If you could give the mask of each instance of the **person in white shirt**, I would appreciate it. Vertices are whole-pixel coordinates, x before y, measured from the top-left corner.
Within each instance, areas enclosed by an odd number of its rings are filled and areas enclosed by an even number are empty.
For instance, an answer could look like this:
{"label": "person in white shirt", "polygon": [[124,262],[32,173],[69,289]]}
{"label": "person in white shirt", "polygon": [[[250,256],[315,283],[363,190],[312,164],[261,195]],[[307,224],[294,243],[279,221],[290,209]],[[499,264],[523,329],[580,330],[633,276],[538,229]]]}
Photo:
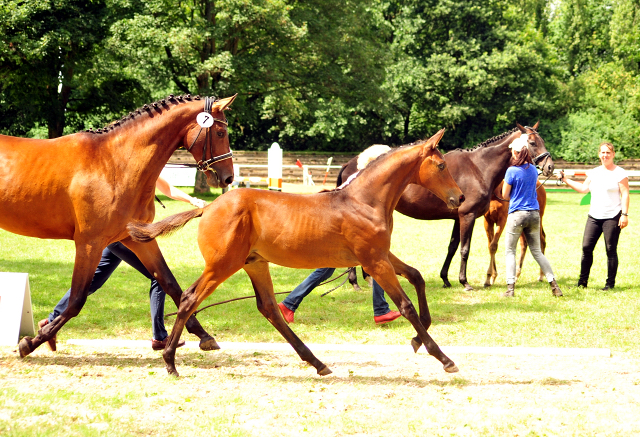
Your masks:
{"label": "person in white shirt", "polygon": [[579,193],[586,193],[591,192],[591,204],[583,237],[581,266],[578,287],[587,287],[590,271],[593,261],[593,252],[597,242],[602,234],[604,235],[607,257],[607,279],[603,291],[614,289],[618,265],[617,246],[621,232],[628,224],[629,198],[629,181],[625,170],[614,164],[615,151],[612,143],[604,142],[599,146],[599,158],[602,165],[587,172],[587,179],[582,183],[566,178],[563,172],[559,174],[558,178]]}

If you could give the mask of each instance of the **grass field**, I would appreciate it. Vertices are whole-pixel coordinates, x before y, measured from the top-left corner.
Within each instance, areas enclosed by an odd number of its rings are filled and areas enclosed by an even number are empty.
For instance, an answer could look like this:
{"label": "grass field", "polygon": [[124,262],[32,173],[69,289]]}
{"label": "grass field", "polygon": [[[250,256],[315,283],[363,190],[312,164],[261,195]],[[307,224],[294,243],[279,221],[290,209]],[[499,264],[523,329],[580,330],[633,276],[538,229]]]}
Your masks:
{"label": "grass field", "polygon": [[[335,371],[334,377],[321,378],[295,355],[262,353],[178,351],[178,368],[185,377],[177,381],[166,377],[160,355],[149,351],[90,350],[64,344],[65,339],[82,338],[150,339],[148,280],[123,264],[101,290],[89,298],[80,316],[68,323],[59,334],[60,351],[53,355],[42,346],[26,360],[17,359],[13,348],[0,348],[0,434],[15,435],[143,435],[161,432],[172,435],[362,435],[629,435],[640,432],[638,420],[640,369],[640,275],[635,248],[639,240],[640,194],[631,194],[630,226],[623,231],[619,248],[620,266],[615,290],[603,292],[607,264],[602,240],[598,245],[588,290],[574,288],[579,270],[581,238],[588,207],[579,206],[579,193],[549,193],[544,223],[547,236],[547,254],[565,296],[554,299],[547,284],[537,282],[539,269],[529,254],[513,300],[500,297],[504,289],[504,239],[497,255],[499,279],[495,287],[483,289],[489,255],[481,219],[476,222],[467,277],[476,290],[467,292],[457,281],[460,256],[455,256],[450,273],[452,289],[443,289],[439,274],[452,228],[452,221],[421,222],[396,214],[392,252],[424,274],[433,323],[429,333],[442,346],[610,347],[614,358],[598,359],[547,358],[543,359],[463,356],[454,358],[462,372],[446,376],[438,362],[424,354],[390,357],[367,357],[351,354],[325,353],[315,354]],[[319,295],[331,286],[325,286],[311,294],[296,312],[295,332],[307,343],[406,344],[415,333],[405,319],[381,327],[373,324],[370,288],[356,293],[346,285],[323,298]],[[29,272],[35,321],[45,317],[69,286],[74,257],[73,242],[30,239],[0,231],[0,271]],[[281,336],[258,312],[252,299],[209,308],[199,315],[200,322],[220,341],[283,342]],[[198,277],[204,265],[195,242],[196,220],[175,235],[161,240],[159,245],[179,282],[184,289]],[[247,276],[241,271],[225,282],[204,304],[253,294]],[[294,288],[310,271],[271,266],[276,292]],[[186,209],[185,204],[162,198],[168,209],[158,208],[158,218]],[[400,281],[414,303],[415,292],[405,280]],[[139,416],[155,418],[136,425]],[[166,312],[174,311],[173,303],[167,301]]]}

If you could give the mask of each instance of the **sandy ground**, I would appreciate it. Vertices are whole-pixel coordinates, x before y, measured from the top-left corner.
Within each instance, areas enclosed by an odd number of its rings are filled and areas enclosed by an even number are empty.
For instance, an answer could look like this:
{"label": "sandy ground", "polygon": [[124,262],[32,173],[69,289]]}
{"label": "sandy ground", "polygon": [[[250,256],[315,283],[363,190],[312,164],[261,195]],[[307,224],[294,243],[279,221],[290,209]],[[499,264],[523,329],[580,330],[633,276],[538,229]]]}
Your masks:
{"label": "sandy ground", "polygon": [[[149,435],[161,432],[166,435],[227,435],[268,436],[329,435],[386,436],[390,435],[521,436],[561,435],[566,436],[640,436],[640,357],[614,353],[612,357],[535,356],[449,355],[461,369],[457,374],[446,374],[436,360],[424,353],[369,353],[322,350],[315,355],[333,370],[333,375],[321,377],[292,352],[258,352],[231,350],[204,353],[197,350],[184,348],[178,351],[177,365],[182,377],[177,379],[166,376],[160,353],[146,349],[98,348],[62,344],[57,354],[42,347],[25,360],[18,359],[12,348],[0,348],[0,434],[12,435],[17,426],[46,436],[64,432],[73,435],[88,426],[111,435]],[[51,393],[51,397],[43,399],[41,393]]]}

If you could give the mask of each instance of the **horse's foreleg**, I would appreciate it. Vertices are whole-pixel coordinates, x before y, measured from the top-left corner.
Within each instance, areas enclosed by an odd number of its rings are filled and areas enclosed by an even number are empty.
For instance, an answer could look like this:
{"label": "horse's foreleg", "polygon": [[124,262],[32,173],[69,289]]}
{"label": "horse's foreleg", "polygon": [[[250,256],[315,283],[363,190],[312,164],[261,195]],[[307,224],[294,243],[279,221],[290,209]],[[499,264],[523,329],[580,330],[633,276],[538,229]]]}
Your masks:
{"label": "horse's foreleg", "polygon": [[448,273],[450,266],[452,260],[457,250],[460,243],[460,223],[459,219],[454,220],[454,224],[446,258],[440,273],[440,276],[444,283],[443,288],[448,288],[452,286],[448,279]]}
{"label": "horse's foreleg", "polygon": [[363,279],[368,282],[369,287],[373,287],[373,278],[362,268],[361,267],[362,275]]}
{"label": "horse's foreleg", "polygon": [[291,329],[284,319],[277,304],[274,293],[273,286],[267,261],[262,260],[258,260],[245,265],[244,268],[251,280],[255,292],[258,310],[280,333],[294,349],[303,360],[314,366],[318,374],[323,376],[332,373],[330,369],[323,363],[315,357],[308,347],[303,343]]}
{"label": "horse's foreleg", "polygon": [[[173,274],[170,270],[155,240],[145,243],[141,243],[135,242],[130,239],[122,240],[123,244],[133,251],[150,273],[158,282],[167,295],[169,295],[179,309],[182,295],[182,291]],[[216,341],[201,325],[194,315],[186,321],[187,331],[197,336],[200,340],[200,349],[205,351],[220,349]]]}
{"label": "horse's foreleg", "polygon": [[470,252],[470,246],[473,230],[475,219],[476,218],[474,214],[466,214],[460,218],[460,245],[461,243],[460,251],[461,261],[459,277],[459,281],[465,288],[465,290],[470,291],[474,288],[467,282],[467,263]]}
{"label": "horse's foreleg", "polygon": [[[393,266],[396,274],[402,276],[410,282],[415,287],[419,305],[419,318],[422,325],[428,331],[432,321],[425,292],[425,283],[423,278],[419,271],[403,262],[390,252],[389,253],[389,260]],[[422,344],[422,341],[418,335],[410,341],[415,353],[419,349]]]}
{"label": "horse's foreleg", "polygon": [[486,235],[487,235],[490,258],[489,266],[487,270],[487,274],[484,286],[489,287],[493,284],[495,277],[496,273],[494,268],[495,258],[495,252],[494,247],[497,251],[497,242],[494,243],[495,240],[494,225],[493,221],[490,221],[488,214],[484,216],[484,226]]}
{"label": "horse's foreleg", "polygon": [[[543,228],[542,223],[542,218],[541,216],[540,233],[540,240],[541,250],[544,255],[546,248],[546,235]],[[539,282],[546,282],[546,277],[543,272],[541,268],[540,271]]]}
{"label": "horse's foreleg", "polygon": [[458,369],[454,362],[445,355],[428,333],[413,305],[401,287],[399,281],[395,275],[394,266],[389,262],[379,261],[375,264],[365,266],[369,272],[391,298],[398,308],[401,314],[410,321],[417,333],[419,339],[425,346],[429,354],[433,356],[443,364],[445,371],[450,373],[457,372]]}
{"label": "horse's foreleg", "polygon": [[524,233],[520,235],[520,253],[516,270],[516,279],[517,277],[518,279],[521,274],[524,262],[524,261],[528,246]]}
{"label": "horse's foreleg", "polygon": [[351,269],[350,268],[348,275],[348,280],[349,282],[353,287],[355,291],[361,291],[361,289],[359,285],[358,286],[357,278],[356,267],[355,267]]}
{"label": "horse's foreleg", "polygon": [[54,337],[57,333],[66,323],[70,319],[78,315],[85,303],[89,292],[89,288],[106,242],[103,241],[90,243],[83,242],[81,243],[76,240],[76,253],[74,267],[71,284],[71,290],[68,307],[58,316],[51,322],[39,329],[37,336],[35,338],[23,337],[19,343],[19,353],[22,358],[34,351],[38,346]]}

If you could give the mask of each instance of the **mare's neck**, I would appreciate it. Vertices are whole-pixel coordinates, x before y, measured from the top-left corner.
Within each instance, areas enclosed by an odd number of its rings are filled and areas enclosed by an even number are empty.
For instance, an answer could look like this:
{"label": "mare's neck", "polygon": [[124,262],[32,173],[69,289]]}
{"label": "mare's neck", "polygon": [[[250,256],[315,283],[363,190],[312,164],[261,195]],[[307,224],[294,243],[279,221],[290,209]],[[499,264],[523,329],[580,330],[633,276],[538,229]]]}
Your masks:
{"label": "mare's neck", "polygon": [[507,169],[510,165],[512,155],[511,149],[507,146],[517,137],[518,133],[517,131],[491,143],[486,146],[471,153],[478,153],[478,157],[473,160],[480,170],[491,190],[503,179]]}
{"label": "mare's neck", "polygon": [[406,187],[416,179],[422,161],[421,156],[424,148],[417,146],[413,146],[390,152],[389,156],[384,156],[382,162],[376,162],[373,167],[365,170],[351,183],[352,187],[349,193],[359,201],[366,204],[390,217]]}

